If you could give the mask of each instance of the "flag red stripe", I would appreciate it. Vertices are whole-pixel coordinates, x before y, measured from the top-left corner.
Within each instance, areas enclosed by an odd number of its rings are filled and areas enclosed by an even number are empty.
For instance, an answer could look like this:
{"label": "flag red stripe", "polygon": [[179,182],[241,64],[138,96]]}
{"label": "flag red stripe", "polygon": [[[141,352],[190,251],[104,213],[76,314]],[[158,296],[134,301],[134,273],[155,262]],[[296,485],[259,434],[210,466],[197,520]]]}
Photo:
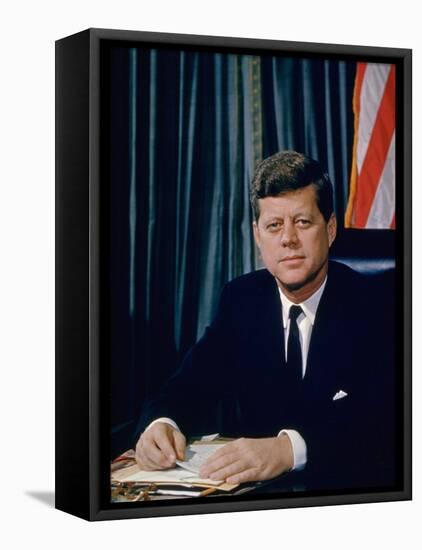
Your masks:
{"label": "flag red stripe", "polygon": [[358,180],[357,189],[357,198],[355,206],[354,221],[356,227],[365,227],[378,184],[384,167],[385,161],[395,127],[395,67],[392,65],[387,81],[384,93],[380,105],[367,151]]}

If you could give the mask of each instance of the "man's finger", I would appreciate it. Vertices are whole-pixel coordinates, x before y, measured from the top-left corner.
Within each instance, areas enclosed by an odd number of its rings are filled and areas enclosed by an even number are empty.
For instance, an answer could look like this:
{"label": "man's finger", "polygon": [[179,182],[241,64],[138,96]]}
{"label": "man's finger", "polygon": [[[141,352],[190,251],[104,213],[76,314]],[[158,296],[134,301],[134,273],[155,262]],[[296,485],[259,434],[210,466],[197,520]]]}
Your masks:
{"label": "man's finger", "polygon": [[173,433],[174,444],[178,459],[180,460],[184,460],[185,456],[186,440],[185,436],[180,432],[176,429]]}
{"label": "man's finger", "polygon": [[136,461],[141,470],[153,470],[160,469],[158,466],[150,461],[143,450],[142,446],[138,445],[137,450],[135,456]]}
{"label": "man's finger", "polygon": [[151,464],[155,466],[155,469],[162,469],[171,467],[172,463],[156,444],[154,440],[148,440],[150,439],[144,441],[143,447],[142,447],[144,454],[149,462]]}
{"label": "man's finger", "polygon": [[250,468],[229,476],[224,480],[228,483],[234,484],[243,483],[260,479],[260,471],[256,468]]}
{"label": "man's finger", "polygon": [[[238,454],[234,452],[231,452],[223,454],[218,455],[215,453],[209,458],[205,462],[202,466],[200,470],[200,475],[204,477],[211,477],[212,474],[238,461],[240,458]],[[217,479],[222,479],[221,477]]]}
{"label": "man's finger", "polygon": [[208,467],[214,465],[217,461],[222,460],[226,457],[230,457],[230,456],[237,452],[237,447],[233,445],[234,441],[223,445],[217,450],[211,454],[211,456],[205,461],[204,466]]}
{"label": "man's finger", "polygon": [[241,472],[245,470],[245,464],[240,460],[233,462],[226,466],[212,472],[209,476],[212,480],[227,480],[227,478],[240,474]]}
{"label": "man's finger", "polygon": [[168,430],[159,430],[154,435],[154,440],[156,445],[166,457],[168,462],[173,464],[176,459],[176,452],[173,446],[173,443],[169,436]]}

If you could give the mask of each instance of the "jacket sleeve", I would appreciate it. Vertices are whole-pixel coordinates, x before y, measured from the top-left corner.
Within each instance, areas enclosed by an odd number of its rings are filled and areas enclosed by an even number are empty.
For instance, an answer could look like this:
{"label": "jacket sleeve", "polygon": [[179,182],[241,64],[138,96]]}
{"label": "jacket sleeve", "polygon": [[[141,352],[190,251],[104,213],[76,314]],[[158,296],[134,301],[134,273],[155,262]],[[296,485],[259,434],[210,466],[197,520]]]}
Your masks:
{"label": "jacket sleeve", "polygon": [[187,436],[200,435],[219,431],[223,398],[230,392],[230,342],[228,336],[230,332],[230,283],[223,290],[215,318],[202,337],[188,352],[184,358],[180,367],[170,379],[164,383],[159,392],[144,404],[135,430],[134,439],[135,444],[143,430],[155,419],[161,417],[168,417],[175,421],[183,433]]}

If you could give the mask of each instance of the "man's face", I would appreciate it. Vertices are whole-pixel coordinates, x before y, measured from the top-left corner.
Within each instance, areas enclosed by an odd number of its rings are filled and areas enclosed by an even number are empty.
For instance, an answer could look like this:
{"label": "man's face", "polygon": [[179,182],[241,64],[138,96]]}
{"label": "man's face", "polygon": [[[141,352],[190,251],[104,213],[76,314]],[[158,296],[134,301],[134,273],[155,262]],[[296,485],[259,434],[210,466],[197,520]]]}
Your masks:
{"label": "man's face", "polygon": [[315,292],[322,283],[327,272],[329,248],[334,240],[336,233],[336,219],[333,213],[327,224],[317,205],[316,190],[312,184],[307,187],[278,196],[259,199],[260,213],[258,221],[254,223],[254,236],[261,253],[264,264],[276,279],[281,288],[287,294],[293,293],[302,301]]}

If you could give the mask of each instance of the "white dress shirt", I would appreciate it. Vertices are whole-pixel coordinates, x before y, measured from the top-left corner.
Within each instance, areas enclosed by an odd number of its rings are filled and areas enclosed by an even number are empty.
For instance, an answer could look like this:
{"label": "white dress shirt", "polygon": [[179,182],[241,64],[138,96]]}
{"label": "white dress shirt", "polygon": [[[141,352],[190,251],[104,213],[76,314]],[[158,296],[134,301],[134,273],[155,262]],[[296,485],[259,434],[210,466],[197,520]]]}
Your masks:
{"label": "white dress shirt", "polygon": [[[282,310],[282,315],[284,332],[285,352],[285,358],[287,361],[287,349],[290,326],[289,312],[292,305],[299,305],[302,309],[303,313],[298,316],[297,321],[302,354],[302,379],[306,373],[308,351],[313,327],[318,306],[327,281],[327,276],[323,283],[315,293],[302,303],[295,304],[288,299],[279,288]],[[278,436],[285,434],[288,436],[292,445],[293,455],[293,470],[300,470],[305,467],[307,460],[307,449],[306,442],[297,430],[285,428],[278,433]],[[160,421],[170,424],[176,429],[180,431],[178,426],[172,419],[163,417],[153,421],[146,429],[152,427],[155,423]]]}
{"label": "white dress shirt", "polygon": [[298,316],[297,321],[302,354],[302,378],[305,376],[307,359],[311,335],[319,302],[326,285],[327,277],[317,291],[310,297],[302,303],[295,304],[288,299],[279,288],[279,292],[282,306],[282,314],[284,331],[285,353],[285,358],[287,362],[288,340],[290,329],[290,321],[289,317],[290,309],[293,305],[297,305],[301,307],[303,312]]}

